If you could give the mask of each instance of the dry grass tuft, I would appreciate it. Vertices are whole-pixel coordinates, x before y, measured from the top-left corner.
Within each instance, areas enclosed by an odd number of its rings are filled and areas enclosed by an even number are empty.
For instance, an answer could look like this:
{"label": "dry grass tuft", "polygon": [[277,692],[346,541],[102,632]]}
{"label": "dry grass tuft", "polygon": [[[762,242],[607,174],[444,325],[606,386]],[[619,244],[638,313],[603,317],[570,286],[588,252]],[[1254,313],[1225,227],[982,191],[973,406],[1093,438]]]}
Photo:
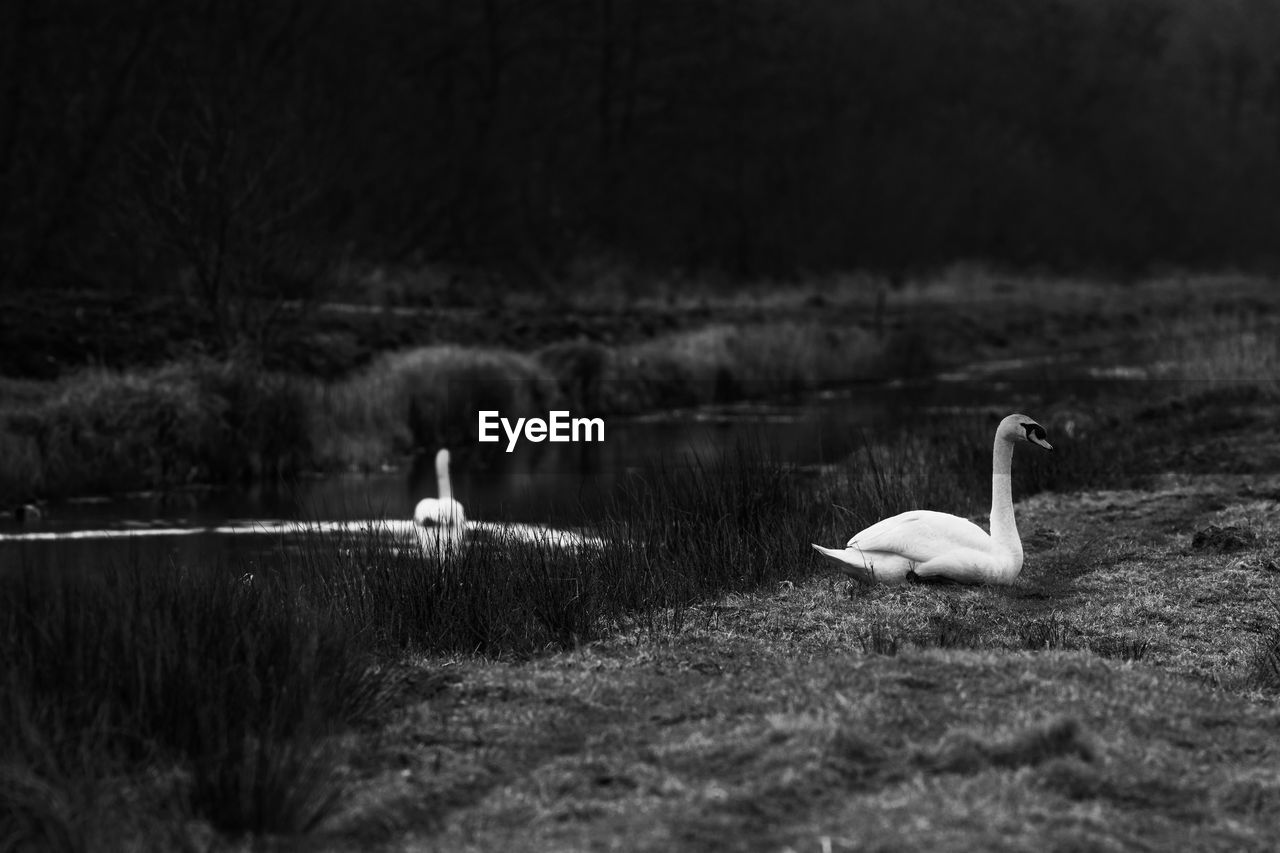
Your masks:
{"label": "dry grass tuft", "polygon": [[1249,547],[1257,541],[1257,534],[1251,529],[1237,525],[1210,525],[1195,532],[1191,542],[1192,550],[1208,550],[1220,554],[1238,551]]}
{"label": "dry grass tuft", "polygon": [[970,732],[951,732],[935,747],[918,755],[917,763],[936,772],[948,772],[972,774],[989,767],[1012,769],[1038,765],[1052,759],[1068,756],[1087,762],[1093,761],[1095,752],[1082,732],[1078,721],[1068,717],[1054,720],[1018,733],[1006,739],[990,741]]}

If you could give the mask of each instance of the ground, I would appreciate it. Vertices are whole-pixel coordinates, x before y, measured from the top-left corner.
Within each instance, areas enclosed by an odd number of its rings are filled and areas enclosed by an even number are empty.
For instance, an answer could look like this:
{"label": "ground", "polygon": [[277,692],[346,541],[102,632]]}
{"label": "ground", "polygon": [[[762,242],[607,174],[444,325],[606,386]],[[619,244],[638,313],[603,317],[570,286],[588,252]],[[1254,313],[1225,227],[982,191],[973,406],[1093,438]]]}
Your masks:
{"label": "ground", "polygon": [[736,595],[698,608],[675,635],[623,631],[598,643],[532,660],[423,659],[411,700],[381,729],[352,737],[362,760],[350,768],[353,798],[334,828],[333,849],[442,850],[946,850],[1273,849],[1280,832],[1280,716],[1263,652],[1280,615],[1280,474],[1256,472],[1168,474],[1148,489],[1037,495],[1017,505],[1028,553],[1022,576],[1008,589],[945,586],[867,587],[821,571],[806,581],[753,595]]}

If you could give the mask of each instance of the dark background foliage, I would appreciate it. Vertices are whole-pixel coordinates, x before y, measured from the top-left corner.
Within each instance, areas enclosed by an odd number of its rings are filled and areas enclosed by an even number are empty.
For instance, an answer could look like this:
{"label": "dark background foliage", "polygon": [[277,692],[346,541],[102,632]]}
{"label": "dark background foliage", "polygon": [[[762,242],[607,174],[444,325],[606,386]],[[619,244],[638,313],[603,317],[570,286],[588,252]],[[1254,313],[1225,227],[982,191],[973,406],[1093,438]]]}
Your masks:
{"label": "dark background foliage", "polygon": [[1280,219],[1280,13],[1268,0],[979,0],[960,4],[943,0],[466,0],[224,0],[175,4],[148,0],[15,0],[0,10],[0,278],[7,289],[73,285],[153,292],[180,288],[215,313],[236,311],[232,294],[298,294],[344,263],[435,263],[486,269],[539,288],[559,283],[586,259],[606,259],[635,268],[754,275],[859,268],[900,276],[960,258],[1062,269],[1137,271],[1156,265],[1265,265]]}

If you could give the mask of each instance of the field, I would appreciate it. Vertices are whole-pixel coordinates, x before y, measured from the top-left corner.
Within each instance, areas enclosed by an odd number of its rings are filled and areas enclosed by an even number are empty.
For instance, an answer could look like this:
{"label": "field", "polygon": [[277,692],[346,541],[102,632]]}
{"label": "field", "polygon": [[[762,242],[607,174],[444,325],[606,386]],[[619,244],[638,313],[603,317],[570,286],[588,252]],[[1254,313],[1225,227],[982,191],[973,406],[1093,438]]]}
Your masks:
{"label": "field", "polygon": [[[442,809],[427,832],[409,825],[427,849],[866,850],[866,849],[1269,849],[1279,828],[1280,779],[1276,775],[1276,478],[1191,479],[1154,493],[1121,491],[1035,501],[1022,512],[1030,523],[1051,522],[1064,538],[1054,548],[1036,551],[1014,590],[852,589],[823,575],[756,595],[735,595],[706,604],[689,626],[660,642],[626,636],[524,665],[459,661],[446,689],[406,710],[371,774],[370,787],[401,801]],[[1226,555],[1167,530],[1249,520],[1258,542]],[[1242,510],[1211,510],[1249,490]],[[1102,508],[1131,507],[1142,513],[1105,513]]]}
{"label": "field", "polygon": [[[1127,335],[1101,319],[1098,335],[1072,338],[1161,373],[1122,400],[1065,400],[1038,415],[1058,452],[1016,456],[1014,491],[1027,560],[1019,581],[1009,588],[856,586],[817,560],[807,542],[836,543],[875,518],[918,505],[981,517],[988,497],[990,422],[982,413],[938,418],[872,440],[860,455],[824,470],[794,470],[749,447],[729,471],[674,472],[614,506],[603,552],[561,553],[478,540],[449,555],[397,553],[374,541],[282,549],[270,568],[125,564],[93,576],[1,576],[0,847],[67,850],[118,849],[478,850],[1271,849],[1280,830],[1275,697],[1280,687],[1280,461],[1275,337],[1266,333],[1269,315],[1235,297],[1220,310],[1180,311],[1132,294],[1136,321]],[[1037,334],[1002,347],[1031,355],[1066,346],[1050,330],[1085,329],[1089,312],[1034,310],[1029,297],[1006,293],[1001,331],[1019,335],[1019,317],[1033,317]],[[948,314],[942,289],[929,295],[938,315]]]}

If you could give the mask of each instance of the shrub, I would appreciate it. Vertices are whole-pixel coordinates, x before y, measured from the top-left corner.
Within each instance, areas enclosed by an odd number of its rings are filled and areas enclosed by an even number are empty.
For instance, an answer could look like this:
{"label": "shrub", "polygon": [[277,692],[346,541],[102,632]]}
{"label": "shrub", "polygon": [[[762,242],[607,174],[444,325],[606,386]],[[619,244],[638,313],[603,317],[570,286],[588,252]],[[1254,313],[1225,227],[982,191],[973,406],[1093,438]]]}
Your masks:
{"label": "shrub", "polygon": [[10,500],[36,496],[128,491],[195,482],[224,482],[269,476],[286,477],[302,469],[311,459],[309,408],[301,382],[243,363],[196,360],[147,371],[87,371],[49,387],[44,397],[12,404],[0,424],[0,447],[5,447],[0,480]]}
{"label": "shrub", "polygon": [[844,381],[880,377],[886,368],[883,346],[871,333],[859,328],[783,322],[742,326],[716,325],[671,334],[618,349],[607,363],[601,383],[600,405],[605,412],[632,412],[794,393]]}
{"label": "shrub", "polygon": [[445,345],[428,347],[386,354],[357,375],[324,390],[319,402],[321,426],[317,440],[319,462],[329,465],[367,464],[405,454],[416,448],[430,448],[475,440],[477,410],[495,409],[512,418],[548,412],[561,398],[551,374],[533,358],[505,351]]}
{"label": "shrub", "polygon": [[197,362],[194,369],[203,395],[218,401],[219,422],[208,466],[212,480],[219,482],[267,478],[284,479],[310,468],[313,458],[313,415],[307,384],[284,374],[261,370],[259,366],[243,361],[217,362]]}

